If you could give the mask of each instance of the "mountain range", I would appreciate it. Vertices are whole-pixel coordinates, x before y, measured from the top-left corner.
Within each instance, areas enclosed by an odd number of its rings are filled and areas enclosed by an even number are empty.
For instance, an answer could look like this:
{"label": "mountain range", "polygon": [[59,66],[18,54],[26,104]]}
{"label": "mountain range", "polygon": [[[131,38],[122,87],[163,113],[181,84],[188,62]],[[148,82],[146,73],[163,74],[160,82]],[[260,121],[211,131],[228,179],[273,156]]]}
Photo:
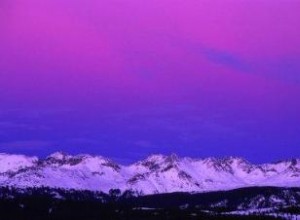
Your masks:
{"label": "mountain range", "polygon": [[58,152],[43,159],[36,157],[30,157],[22,155],[0,154],[0,186],[11,186],[20,188],[35,187],[45,187],[87,190],[109,192],[110,189],[131,190],[143,194],[155,194],[175,192],[202,192],[227,190],[246,187],[259,186],[296,187],[300,187],[300,159],[285,160],[275,163],[259,164],[252,164],[246,160],[236,157],[194,159],[186,157],[181,158],[174,154],[170,155],[152,155],[145,159],[127,166],[118,164],[107,158],[100,156],[94,156],[85,154],[77,155],[70,155]]}

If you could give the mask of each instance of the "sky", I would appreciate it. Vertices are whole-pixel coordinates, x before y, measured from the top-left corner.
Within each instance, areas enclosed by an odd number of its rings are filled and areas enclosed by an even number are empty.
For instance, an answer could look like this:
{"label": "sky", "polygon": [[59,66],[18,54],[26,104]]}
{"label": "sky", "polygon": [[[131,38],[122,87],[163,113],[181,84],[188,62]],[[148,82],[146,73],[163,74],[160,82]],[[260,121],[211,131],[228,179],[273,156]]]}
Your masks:
{"label": "sky", "polygon": [[243,157],[252,162],[259,163],[276,161],[300,156],[300,0],[294,0],[100,0],[25,0],[0,0],[0,152],[45,156],[58,150],[73,154],[84,153],[103,155],[125,164],[156,153],[166,154],[175,153],[179,155],[201,158],[212,156],[216,157],[233,156]]}

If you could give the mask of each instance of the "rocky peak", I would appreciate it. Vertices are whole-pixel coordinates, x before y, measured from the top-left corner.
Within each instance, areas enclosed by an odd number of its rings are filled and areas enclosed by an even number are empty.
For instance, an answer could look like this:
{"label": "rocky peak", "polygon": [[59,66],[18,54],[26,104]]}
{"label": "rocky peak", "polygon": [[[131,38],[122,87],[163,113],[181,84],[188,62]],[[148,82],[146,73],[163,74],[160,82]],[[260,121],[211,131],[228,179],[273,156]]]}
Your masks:
{"label": "rocky peak", "polygon": [[112,161],[103,157],[99,156],[92,156],[87,154],[83,154],[75,155],[74,156],[61,152],[56,152],[47,157],[44,162],[44,165],[49,165],[49,164],[62,166],[60,165],[66,165],[75,166],[81,164],[89,166],[94,168],[98,166],[104,166],[109,167],[117,171],[120,169],[120,166]]}
{"label": "rocky peak", "polygon": [[282,171],[287,170],[300,170],[300,159],[298,159],[292,158],[294,159],[282,160],[275,163],[271,164],[273,167],[277,168]]}
{"label": "rocky peak", "polygon": [[238,157],[228,156],[230,157],[225,157],[222,159],[226,162],[231,163],[229,164],[236,163],[240,164],[244,163],[249,164],[249,162],[242,158]]}
{"label": "rocky peak", "polygon": [[179,157],[175,154],[174,153],[170,155],[165,158],[165,162],[172,164],[174,164],[178,162],[179,161]]}
{"label": "rocky peak", "polygon": [[79,156],[74,156],[67,154],[63,152],[57,152],[48,156],[43,162],[46,165],[50,164],[61,165],[69,164],[70,165],[75,165],[83,161],[83,157]]}
{"label": "rocky peak", "polygon": [[35,166],[38,162],[38,158],[36,157],[32,157],[21,155],[16,155],[0,153],[0,173],[2,173],[10,171],[14,172],[24,168]]}
{"label": "rocky peak", "polygon": [[290,160],[290,166],[299,166],[300,164],[300,160],[298,159],[293,158],[293,159]]}
{"label": "rocky peak", "polygon": [[66,153],[62,152],[56,152],[54,153],[53,153],[46,158],[46,160],[50,159],[51,161],[51,159],[56,160],[64,160],[71,157],[71,156]]}
{"label": "rocky peak", "polygon": [[155,154],[151,155],[144,160],[138,162],[135,164],[140,165],[146,167],[151,171],[159,170],[160,169],[160,165],[164,159],[164,156],[160,154]]}
{"label": "rocky peak", "polygon": [[250,163],[241,158],[235,157],[230,157],[218,158],[211,157],[204,159],[202,162],[208,166],[208,168],[212,168],[218,172],[228,172],[232,174],[234,173],[234,168],[238,167],[236,168],[248,169],[248,164],[250,167]]}
{"label": "rocky peak", "polygon": [[172,154],[168,156],[167,156],[160,154],[155,154],[150,156],[144,160],[137,163],[148,168],[151,171],[166,171],[172,168],[175,168],[180,160],[180,159],[176,154]]}

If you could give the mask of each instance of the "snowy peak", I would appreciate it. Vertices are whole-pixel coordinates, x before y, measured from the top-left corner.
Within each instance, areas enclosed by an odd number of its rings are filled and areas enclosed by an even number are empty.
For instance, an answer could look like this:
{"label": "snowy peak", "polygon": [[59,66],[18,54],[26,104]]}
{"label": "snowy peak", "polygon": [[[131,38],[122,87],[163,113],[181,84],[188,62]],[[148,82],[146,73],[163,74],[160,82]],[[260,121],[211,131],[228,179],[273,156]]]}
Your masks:
{"label": "snowy peak", "polygon": [[56,152],[47,157],[46,159],[42,161],[43,164],[47,166],[47,165],[58,166],[64,166],[83,167],[88,168],[91,170],[98,170],[104,167],[107,167],[117,171],[120,169],[120,166],[109,159],[105,158],[101,156],[94,156],[86,154],[81,154],[73,156],[62,152]]}
{"label": "snowy peak", "polygon": [[173,164],[177,163],[180,159],[179,158],[176,154],[172,153],[174,154],[170,154],[172,155],[166,157],[165,161],[168,163]]}
{"label": "snowy peak", "polygon": [[62,152],[58,152],[54,153],[49,156],[44,160],[41,162],[45,165],[55,165],[59,166],[68,164],[72,166],[73,166],[82,162],[82,158],[77,156],[72,156]]}
{"label": "snowy peak", "polygon": [[172,168],[176,168],[180,160],[176,154],[172,154],[168,156],[162,155],[158,154],[160,155],[152,155],[147,158],[144,160],[137,163],[137,165],[140,165],[145,167],[150,170],[148,171],[156,172],[161,171],[165,171]]}
{"label": "snowy peak", "polygon": [[194,159],[185,157],[180,159],[176,154],[166,155],[159,154],[150,156],[145,159],[128,166],[120,165],[107,158],[85,154],[71,155],[61,152],[56,152],[43,159],[39,159],[36,157],[28,157],[21,155],[16,155],[0,154],[0,185],[11,185],[20,187],[37,186],[35,187],[43,186],[67,188],[95,190],[107,192],[113,188],[118,188],[122,190],[131,190],[147,194],[173,192],[179,191],[186,192],[197,192],[223,190],[253,186],[300,186],[300,159],[287,160],[275,163],[263,164],[259,165],[253,164],[241,158],[234,157]]}
{"label": "snowy peak", "polygon": [[300,167],[300,159],[293,158],[295,159],[286,160],[275,163],[275,164],[284,166],[289,167]]}
{"label": "snowy peak", "polygon": [[67,158],[67,157],[71,157],[69,155],[63,152],[56,152],[52,154],[47,157],[47,159],[48,159],[52,160],[50,159],[57,160],[63,160]]}
{"label": "snowy peak", "polygon": [[217,158],[212,157],[208,158],[201,160],[208,165],[213,167],[222,166],[235,166],[246,165],[250,165],[250,163],[242,158],[236,157],[231,157]]}
{"label": "snowy peak", "polygon": [[0,156],[0,173],[11,172],[15,172],[21,169],[22,169],[34,166],[38,161],[38,158],[36,157],[29,157],[22,155],[14,155],[1,153]]}

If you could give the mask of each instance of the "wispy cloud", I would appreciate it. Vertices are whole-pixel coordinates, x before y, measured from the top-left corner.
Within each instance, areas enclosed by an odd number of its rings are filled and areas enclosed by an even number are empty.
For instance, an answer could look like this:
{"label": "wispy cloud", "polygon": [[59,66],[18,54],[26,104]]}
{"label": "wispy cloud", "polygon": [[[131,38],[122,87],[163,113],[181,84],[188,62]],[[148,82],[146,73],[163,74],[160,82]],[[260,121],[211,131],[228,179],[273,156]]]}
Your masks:
{"label": "wispy cloud", "polygon": [[0,131],[1,129],[4,133],[6,129],[14,129],[31,130],[49,130],[50,128],[48,126],[36,124],[21,123],[10,121],[0,121]]}
{"label": "wispy cloud", "polygon": [[226,66],[240,71],[247,72],[251,71],[252,68],[251,68],[250,64],[246,62],[246,61],[236,54],[232,53],[231,52],[203,46],[197,46],[193,49],[197,52],[198,52],[208,60],[212,62],[217,64]]}
{"label": "wispy cloud", "polygon": [[36,119],[41,118],[45,116],[55,115],[60,114],[68,113],[73,111],[73,109],[65,108],[47,108],[43,109],[35,108],[4,108],[0,109],[0,116],[3,117],[14,117],[23,118]]}
{"label": "wispy cloud", "polygon": [[27,140],[23,141],[16,141],[0,143],[0,149],[3,150],[25,150],[23,151],[30,150],[28,151],[35,150],[41,150],[44,148],[49,147],[53,145],[53,142],[38,140]]}
{"label": "wispy cloud", "polygon": [[264,60],[256,61],[256,66],[257,70],[255,72],[256,74],[263,75],[270,78],[281,80],[292,83],[300,83],[300,56],[294,55],[289,55],[291,56],[280,57],[275,59],[269,60]]}
{"label": "wispy cloud", "polygon": [[96,146],[100,144],[100,141],[92,138],[83,137],[80,137],[76,138],[71,138],[67,140],[66,141],[67,144],[72,145],[96,145]]}

